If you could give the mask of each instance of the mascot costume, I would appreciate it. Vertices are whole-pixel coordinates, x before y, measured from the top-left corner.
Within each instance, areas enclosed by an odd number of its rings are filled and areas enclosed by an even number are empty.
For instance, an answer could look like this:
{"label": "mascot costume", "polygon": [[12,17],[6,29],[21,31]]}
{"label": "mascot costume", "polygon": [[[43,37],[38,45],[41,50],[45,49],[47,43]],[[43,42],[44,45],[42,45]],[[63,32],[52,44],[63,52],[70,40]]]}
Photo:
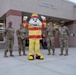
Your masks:
{"label": "mascot costume", "polygon": [[28,28],[29,36],[29,54],[28,59],[30,60],[34,60],[34,54],[36,54],[36,59],[38,59],[43,60],[44,58],[44,56],[40,54],[40,41],[42,38],[42,34],[41,36],[42,32],[42,28],[46,26],[46,18],[43,16],[41,16],[42,22],[39,20],[38,15],[39,14],[34,14],[36,13],[32,14],[31,18],[27,24],[27,18],[29,17],[25,16],[23,18],[23,23],[24,27]]}

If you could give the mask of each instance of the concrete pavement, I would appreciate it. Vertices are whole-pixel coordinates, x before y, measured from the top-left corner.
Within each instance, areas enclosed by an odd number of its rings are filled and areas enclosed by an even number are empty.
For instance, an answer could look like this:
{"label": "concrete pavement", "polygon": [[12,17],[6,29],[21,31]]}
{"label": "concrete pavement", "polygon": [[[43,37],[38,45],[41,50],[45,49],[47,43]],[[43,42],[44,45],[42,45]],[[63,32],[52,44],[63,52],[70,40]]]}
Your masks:
{"label": "concrete pavement", "polygon": [[[41,49],[41,53],[44,55],[45,59],[43,60],[36,60],[36,59],[32,61],[29,61],[27,56],[18,56],[18,51],[14,51],[14,53],[13,51],[14,57],[10,57],[6,58],[3,57],[3,53],[4,49],[0,50],[0,75],[76,75],[76,48],[69,48],[69,55],[67,56],[59,56],[60,51],[59,48],[56,48],[56,55],[47,55],[47,50],[45,49],[46,50]],[[26,52],[28,55],[28,50]],[[8,55],[9,57],[9,52]]]}

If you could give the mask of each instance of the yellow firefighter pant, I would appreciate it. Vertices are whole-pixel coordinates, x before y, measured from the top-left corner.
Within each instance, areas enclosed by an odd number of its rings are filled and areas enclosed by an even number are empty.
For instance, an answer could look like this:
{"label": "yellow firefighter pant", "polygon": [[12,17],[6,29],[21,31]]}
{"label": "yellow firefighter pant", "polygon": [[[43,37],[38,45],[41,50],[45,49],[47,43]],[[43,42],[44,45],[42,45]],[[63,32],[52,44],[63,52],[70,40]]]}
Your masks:
{"label": "yellow firefighter pant", "polygon": [[38,39],[29,39],[29,55],[34,55],[34,53],[39,54],[37,55],[41,55],[40,52],[40,40]]}

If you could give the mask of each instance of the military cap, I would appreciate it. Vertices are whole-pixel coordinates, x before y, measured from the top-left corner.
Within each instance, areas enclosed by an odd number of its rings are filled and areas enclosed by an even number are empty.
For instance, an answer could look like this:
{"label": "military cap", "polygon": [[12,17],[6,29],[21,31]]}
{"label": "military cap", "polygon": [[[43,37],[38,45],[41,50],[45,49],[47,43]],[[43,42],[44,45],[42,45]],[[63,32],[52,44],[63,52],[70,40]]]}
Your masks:
{"label": "military cap", "polygon": [[20,24],[20,26],[23,26],[23,24]]}
{"label": "military cap", "polygon": [[66,22],[62,20],[61,19],[60,24],[64,24]]}
{"label": "military cap", "polygon": [[9,24],[12,24],[12,21],[9,21]]}
{"label": "military cap", "polygon": [[51,24],[52,26],[52,22],[50,22],[46,25],[50,25]]}

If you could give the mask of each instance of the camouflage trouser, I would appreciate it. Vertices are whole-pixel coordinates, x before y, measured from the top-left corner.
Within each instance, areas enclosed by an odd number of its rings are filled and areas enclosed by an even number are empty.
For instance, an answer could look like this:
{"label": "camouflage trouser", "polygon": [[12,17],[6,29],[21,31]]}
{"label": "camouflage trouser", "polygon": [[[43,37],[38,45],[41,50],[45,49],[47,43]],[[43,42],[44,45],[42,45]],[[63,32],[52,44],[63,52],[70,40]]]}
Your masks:
{"label": "camouflage trouser", "polygon": [[10,38],[6,38],[5,43],[5,51],[8,52],[8,51],[12,52],[14,43],[14,37]]}
{"label": "camouflage trouser", "polygon": [[19,51],[23,50],[21,51],[25,52],[25,39],[18,38],[18,47]]}
{"label": "camouflage trouser", "polygon": [[68,51],[68,40],[66,38],[62,39],[64,38],[59,38],[60,46],[61,50],[63,51],[65,48],[65,51]]}
{"label": "camouflage trouser", "polygon": [[51,46],[53,51],[54,49],[55,51],[54,41],[54,37],[49,37],[46,39],[47,45],[47,47],[50,47]]}

